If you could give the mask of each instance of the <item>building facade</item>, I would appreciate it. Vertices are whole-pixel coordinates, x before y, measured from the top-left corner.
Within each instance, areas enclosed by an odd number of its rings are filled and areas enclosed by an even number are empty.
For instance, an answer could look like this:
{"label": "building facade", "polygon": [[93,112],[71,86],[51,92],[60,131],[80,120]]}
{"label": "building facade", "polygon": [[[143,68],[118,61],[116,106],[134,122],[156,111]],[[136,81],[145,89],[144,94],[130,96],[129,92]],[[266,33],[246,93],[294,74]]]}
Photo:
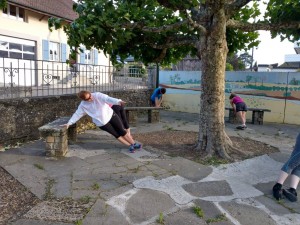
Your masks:
{"label": "building facade", "polygon": [[[45,70],[51,68],[57,70],[65,70],[67,58],[69,58],[70,48],[67,43],[68,38],[62,29],[50,31],[48,27],[48,19],[51,17],[61,18],[70,23],[77,17],[76,13],[72,10],[73,0],[38,0],[8,0],[6,9],[0,10],[0,68],[23,68],[18,70],[18,76],[13,76],[13,69],[7,69],[8,73],[3,72],[0,75],[0,86],[6,83],[13,83],[20,86],[35,85],[40,85],[45,81],[43,75],[46,72],[40,72],[42,67]],[[77,71],[84,70],[92,70],[94,65],[99,65],[110,66],[110,60],[105,56],[101,50],[95,49],[85,49],[83,45],[84,52],[78,55],[75,63],[86,66],[76,68]],[[56,81],[51,76],[51,81]],[[33,70],[37,72],[32,73]]]}

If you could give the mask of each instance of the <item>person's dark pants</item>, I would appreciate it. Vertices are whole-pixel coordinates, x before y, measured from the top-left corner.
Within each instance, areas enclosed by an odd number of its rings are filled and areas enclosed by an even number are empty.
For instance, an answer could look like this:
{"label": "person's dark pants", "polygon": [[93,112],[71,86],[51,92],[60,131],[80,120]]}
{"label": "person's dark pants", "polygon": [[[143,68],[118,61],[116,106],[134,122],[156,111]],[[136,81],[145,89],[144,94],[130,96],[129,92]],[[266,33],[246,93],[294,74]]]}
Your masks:
{"label": "person's dark pants", "polygon": [[246,111],[247,113],[247,105],[243,102],[239,103],[237,103],[236,106],[236,112],[242,111]]}
{"label": "person's dark pants", "polygon": [[105,131],[111,134],[116,138],[118,139],[121,136],[125,136],[127,132],[126,131],[123,126],[123,124],[121,120],[118,115],[114,112],[111,119],[108,123],[103,126],[98,127],[100,128],[100,129]]}
{"label": "person's dark pants", "polygon": [[113,105],[112,108],[114,112],[118,115],[122,122],[125,129],[129,129],[129,125],[127,119],[124,107],[120,105]]}

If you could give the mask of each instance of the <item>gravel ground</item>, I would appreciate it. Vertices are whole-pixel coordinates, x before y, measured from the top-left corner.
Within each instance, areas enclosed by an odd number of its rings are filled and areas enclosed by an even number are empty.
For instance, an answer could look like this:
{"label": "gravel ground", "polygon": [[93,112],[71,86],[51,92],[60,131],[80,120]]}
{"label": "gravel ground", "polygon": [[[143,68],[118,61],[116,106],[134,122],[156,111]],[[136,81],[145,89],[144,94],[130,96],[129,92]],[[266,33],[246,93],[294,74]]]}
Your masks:
{"label": "gravel ground", "polygon": [[5,170],[0,166],[0,181],[1,179],[0,186],[0,225],[7,225],[7,220],[13,220],[20,217],[34,206],[39,203],[39,199],[35,196]]}

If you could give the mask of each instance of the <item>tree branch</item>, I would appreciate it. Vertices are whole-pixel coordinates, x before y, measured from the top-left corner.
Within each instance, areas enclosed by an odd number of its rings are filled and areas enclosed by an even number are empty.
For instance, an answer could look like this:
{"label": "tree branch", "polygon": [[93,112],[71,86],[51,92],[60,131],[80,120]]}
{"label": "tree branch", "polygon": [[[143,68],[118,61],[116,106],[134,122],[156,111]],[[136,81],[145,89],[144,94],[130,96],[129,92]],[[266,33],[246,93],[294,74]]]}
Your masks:
{"label": "tree branch", "polygon": [[229,4],[226,4],[225,9],[228,13],[226,14],[229,15],[229,18],[235,13],[240,10],[243,6],[247,5],[250,2],[254,0],[236,0]]}
{"label": "tree branch", "polygon": [[233,10],[238,10],[249,3],[250,2],[254,0],[236,0],[231,3],[226,5],[226,8]]}
{"label": "tree branch", "polygon": [[250,23],[238,21],[230,19],[230,20],[227,21],[227,28],[239,29],[245,31],[249,32],[253,31],[262,30],[269,30],[276,31],[288,29],[300,29],[300,21],[287,22],[277,23],[270,23],[262,21],[260,22],[254,23]]}
{"label": "tree branch", "polygon": [[178,1],[175,3],[168,0],[157,0],[158,3],[163,6],[167,8],[171,9],[175,11],[177,10],[181,10],[186,9],[186,5],[193,5],[193,1],[189,0],[185,0],[184,3],[184,4],[179,1]]}
{"label": "tree branch", "polygon": [[200,26],[202,25],[196,23],[189,15],[188,12],[185,12],[190,25],[196,30],[198,30],[200,33],[205,34],[207,33],[207,31],[204,26]]}
{"label": "tree branch", "polygon": [[143,22],[131,23],[126,23],[119,25],[122,27],[128,29],[138,29],[142,31],[147,32],[157,33],[171,31],[180,27],[188,24],[188,20],[184,20],[173,24],[165,25],[164,25],[160,27],[147,27]]}
{"label": "tree branch", "polygon": [[192,46],[196,48],[197,39],[196,41],[196,39],[191,37],[192,38],[188,38],[184,39],[182,37],[180,41],[180,38],[176,38],[168,41],[167,43],[163,44],[156,44],[151,42],[145,41],[149,46],[155,49],[165,49],[177,47],[182,46]]}

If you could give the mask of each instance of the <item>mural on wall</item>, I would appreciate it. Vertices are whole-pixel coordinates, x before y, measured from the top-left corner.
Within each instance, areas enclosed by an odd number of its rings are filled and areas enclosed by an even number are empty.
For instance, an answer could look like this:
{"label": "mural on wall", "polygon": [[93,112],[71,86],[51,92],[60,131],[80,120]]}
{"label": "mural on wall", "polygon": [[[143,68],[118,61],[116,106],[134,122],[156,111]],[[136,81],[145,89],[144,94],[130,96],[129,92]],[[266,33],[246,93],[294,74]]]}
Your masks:
{"label": "mural on wall", "polygon": [[[279,122],[286,122],[295,119],[294,111],[296,107],[299,111],[296,115],[300,116],[300,77],[300,73],[290,72],[226,72],[225,83],[225,93],[227,97],[232,91],[242,96],[250,107],[271,109],[272,113],[270,113],[270,121]],[[196,108],[200,106],[199,102],[195,99],[193,103],[189,102],[192,101],[191,96],[186,95],[195,95],[199,96],[201,92],[201,71],[160,71],[160,86],[167,88],[168,99],[170,104],[174,107],[180,108],[181,111],[191,107],[193,112],[199,112]],[[230,106],[228,98],[226,98],[225,106]],[[287,117],[286,114],[289,114],[289,110],[292,117]],[[183,103],[178,102],[183,97]],[[296,124],[300,123],[300,119]]]}
{"label": "mural on wall", "polygon": [[226,81],[225,92],[229,93],[233,91],[240,94],[258,96],[263,96],[280,99],[296,100],[300,100],[300,73],[276,73],[270,72],[246,73],[240,73],[226,72]]}
{"label": "mural on wall", "polygon": [[[200,78],[199,71],[160,71],[159,84],[163,87],[168,88],[168,93],[180,93],[184,94],[191,93],[194,91],[201,91],[200,84]],[[200,94],[196,92],[195,94]]]}

